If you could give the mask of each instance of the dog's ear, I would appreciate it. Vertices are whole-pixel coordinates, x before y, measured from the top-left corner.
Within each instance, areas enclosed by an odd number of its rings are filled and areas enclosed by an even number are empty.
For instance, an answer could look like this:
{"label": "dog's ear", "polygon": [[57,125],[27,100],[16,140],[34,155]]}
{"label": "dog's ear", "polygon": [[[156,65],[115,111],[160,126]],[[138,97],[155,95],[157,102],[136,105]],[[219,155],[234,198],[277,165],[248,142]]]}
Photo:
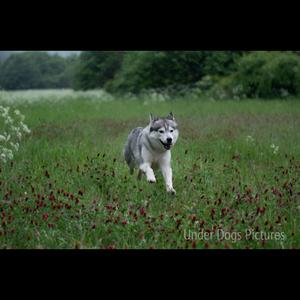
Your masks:
{"label": "dog's ear", "polygon": [[153,116],[153,115],[151,112],[149,116],[150,118],[150,123],[152,123],[158,120],[158,117]]}
{"label": "dog's ear", "polygon": [[155,119],[152,114],[152,113],[149,114],[150,124],[150,131],[151,133],[154,129],[153,128],[153,124],[155,120]]}
{"label": "dog's ear", "polygon": [[174,121],[175,121],[175,120],[174,116],[172,112],[171,111],[167,117],[167,119]]}
{"label": "dog's ear", "polygon": [[149,116],[150,122],[151,124],[154,120],[152,113],[151,112]]}

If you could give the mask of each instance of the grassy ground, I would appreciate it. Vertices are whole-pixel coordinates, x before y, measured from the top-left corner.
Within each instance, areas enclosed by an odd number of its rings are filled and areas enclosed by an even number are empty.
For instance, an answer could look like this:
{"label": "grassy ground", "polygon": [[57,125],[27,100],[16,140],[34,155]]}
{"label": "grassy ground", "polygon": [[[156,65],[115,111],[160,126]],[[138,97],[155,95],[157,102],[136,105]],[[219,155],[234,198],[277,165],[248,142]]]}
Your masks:
{"label": "grassy ground", "polygon": [[[254,100],[214,102],[205,100],[193,101],[180,99],[169,102],[146,102],[134,100],[105,102],[76,98],[70,100],[66,98],[62,101],[37,101],[33,103],[11,102],[10,107],[19,109],[26,117],[25,121],[32,132],[22,142],[12,162],[1,164],[0,183],[0,248],[300,248],[299,220],[300,192],[300,102],[295,100],[285,101],[258,101]],[[180,137],[172,153],[173,159],[174,186],[178,194],[174,197],[166,194],[162,176],[158,175],[158,184],[148,185],[145,180],[137,181],[135,176],[130,176],[122,155],[123,146],[130,130],[135,127],[147,125],[149,112],[159,115],[165,115],[172,110],[180,126]]]}

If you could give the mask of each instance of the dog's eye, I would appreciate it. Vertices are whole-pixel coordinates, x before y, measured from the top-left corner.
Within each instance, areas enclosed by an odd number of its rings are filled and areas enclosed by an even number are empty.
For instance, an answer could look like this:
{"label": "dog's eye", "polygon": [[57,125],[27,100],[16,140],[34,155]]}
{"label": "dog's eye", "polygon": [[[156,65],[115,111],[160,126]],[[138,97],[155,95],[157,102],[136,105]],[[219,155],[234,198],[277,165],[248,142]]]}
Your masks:
{"label": "dog's eye", "polygon": [[163,130],[159,130],[159,133],[164,133],[164,131]]}
{"label": "dog's eye", "polygon": [[170,130],[171,134],[173,131],[174,130]]}

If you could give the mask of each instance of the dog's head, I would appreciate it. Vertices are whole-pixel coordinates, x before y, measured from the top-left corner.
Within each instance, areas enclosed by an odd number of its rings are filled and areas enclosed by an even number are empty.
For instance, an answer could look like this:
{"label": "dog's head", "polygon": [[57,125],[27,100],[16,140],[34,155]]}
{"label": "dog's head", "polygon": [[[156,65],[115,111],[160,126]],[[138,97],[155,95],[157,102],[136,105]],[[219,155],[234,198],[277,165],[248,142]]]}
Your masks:
{"label": "dog's head", "polygon": [[150,113],[149,135],[151,139],[151,141],[156,143],[157,147],[158,147],[163,150],[170,150],[172,146],[174,146],[177,140],[179,135],[178,126],[175,120],[174,116],[171,111],[171,113],[165,118],[154,118]]}

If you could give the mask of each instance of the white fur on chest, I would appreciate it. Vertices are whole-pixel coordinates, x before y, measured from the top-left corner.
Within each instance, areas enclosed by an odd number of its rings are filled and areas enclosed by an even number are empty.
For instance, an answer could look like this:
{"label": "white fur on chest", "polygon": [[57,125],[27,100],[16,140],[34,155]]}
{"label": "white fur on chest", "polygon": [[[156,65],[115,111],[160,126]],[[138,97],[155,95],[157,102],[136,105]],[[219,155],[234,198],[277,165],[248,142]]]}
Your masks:
{"label": "white fur on chest", "polygon": [[143,161],[155,166],[156,165],[160,165],[168,163],[170,163],[171,157],[171,151],[166,151],[161,153],[153,152],[150,151],[144,147],[142,149],[142,157]]}

